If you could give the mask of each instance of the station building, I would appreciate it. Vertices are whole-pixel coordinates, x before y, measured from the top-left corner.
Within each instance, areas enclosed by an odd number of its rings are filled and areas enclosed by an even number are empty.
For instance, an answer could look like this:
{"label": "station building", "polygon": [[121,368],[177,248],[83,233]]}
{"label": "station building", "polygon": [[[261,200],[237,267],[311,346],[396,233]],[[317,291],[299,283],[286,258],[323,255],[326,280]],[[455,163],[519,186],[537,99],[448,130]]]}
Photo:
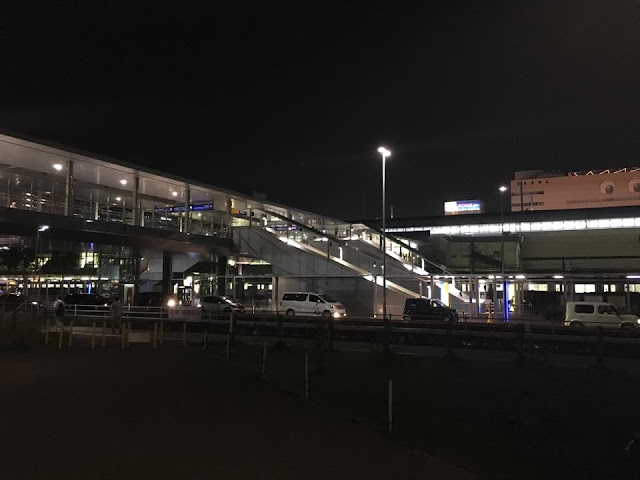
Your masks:
{"label": "station building", "polygon": [[[56,296],[79,292],[121,297],[128,305],[143,305],[172,296],[183,306],[195,305],[200,297],[211,294],[232,296],[250,308],[278,310],[280,297],[288,290],[327,293],[343,302],[352,315],[380,315],[382,311],[382,236],[379,219],[348,222],[256,197],[84,152],[8,135],[0,135],[0,289],[51,302]],[[633,308],[640,285],[640,215],[632,205],[591,208],[511,211],[502,216],[490,213],[433,217],[395,218],[387,221],[386,264],[388,311],[400,315],[406,298],[435,297],[472,314],[508,305],[518,314],[535,303],[555,307],[572,298],[599,297]]]}

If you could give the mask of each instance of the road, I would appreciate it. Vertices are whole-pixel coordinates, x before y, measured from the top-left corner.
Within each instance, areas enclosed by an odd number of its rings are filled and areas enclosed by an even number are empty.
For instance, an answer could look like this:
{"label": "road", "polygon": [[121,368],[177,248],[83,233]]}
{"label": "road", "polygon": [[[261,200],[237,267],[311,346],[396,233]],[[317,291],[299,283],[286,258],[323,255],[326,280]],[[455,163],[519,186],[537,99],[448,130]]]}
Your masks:
{"label": "road", "polygon": [[375,479],[407,478],[472,479],[471,475],[417,451],[408,450],[388,435],[370,431],[350,422],[333,417],[318,406],[284,394],[267,384],[198,348],[167,344],[161,350],[153,351],[147,346],[122,351],[112,343],[105,349],[89,350],[86,337],[70,350],[56,351],[54,346],[17,353],[5,353],[0,358],[0,404],[3,414],[3,434],[0,438],[3,479],[111,479],[136,478],[177,479],[233,478],[288,479],[364,478]]}

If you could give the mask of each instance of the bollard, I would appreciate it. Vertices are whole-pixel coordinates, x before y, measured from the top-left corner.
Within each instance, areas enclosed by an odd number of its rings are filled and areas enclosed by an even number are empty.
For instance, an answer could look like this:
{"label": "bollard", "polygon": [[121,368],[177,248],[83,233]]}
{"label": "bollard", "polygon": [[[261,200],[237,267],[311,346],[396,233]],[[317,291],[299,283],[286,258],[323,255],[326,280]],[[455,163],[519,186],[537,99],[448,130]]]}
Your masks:
{"label": "bollard", "polygon": [[163,343],[163,326],[164,322],[162,320],[160,323],[160,335],[159,344],[162,345]]}
{"label": "bollard", "polygon": [[60,325],[59,330],[58,349],[58,350],[62,350],[63,343],[64,327],[63,325]]}
{"label": "bollard", "polygon": [[393,388],[392,381],[390,378],[388,381],[388,425],[389,433],[392,433],[393,427]]}
{"label": "bollard", "polygon": [[106,346],[106,321],[103,321],[102,328],[102,347],[105,348]]}
{"label": "bollard", "polygon": [[186,345],[186,332],[187,328],[186,321],[183,321],[183,325],[182,340],[183,345]]}
{"label": "bollard", "polygon": [[69,336],[68,341],[68,345],[69,349],[72,345],[73,335],[73,320],[71,320],[70,323]]}
{"label": "bollard", "polygon": [[204,350],[207,350],[207,329],[205,327],[204,331],[204,333],[203,346]]}
{"label": "bollard", "polygon": [[596,329],[596,352],[597,366],[603,366],[603,356],[604,352],[603,343],[603,330],[601,326],[597,326]]}
{"label": "bollard", "polygon": [[156,349],[157,339],[157,322],[154,322],[153,333],[153,347],[154,351]]}
{"label": "bollard", "polygon": [[309,396],[309,368],[308,355],[309,354],[305,353],[305,367],[304,365],[305,371],[305,400],[308,400]]}
{"label": "bollard", "polygon": [[95,348],[95,340],[96,328],[96,324],[95,320],[92,324],[92,328],[91,345],[91,349],[94,350]]}
{"label": "bollard", "polygon": [[263,376],[265,375],[266,365],[267,346],[266,343],[263,343],[262,361],[261,370],[261,375]]}

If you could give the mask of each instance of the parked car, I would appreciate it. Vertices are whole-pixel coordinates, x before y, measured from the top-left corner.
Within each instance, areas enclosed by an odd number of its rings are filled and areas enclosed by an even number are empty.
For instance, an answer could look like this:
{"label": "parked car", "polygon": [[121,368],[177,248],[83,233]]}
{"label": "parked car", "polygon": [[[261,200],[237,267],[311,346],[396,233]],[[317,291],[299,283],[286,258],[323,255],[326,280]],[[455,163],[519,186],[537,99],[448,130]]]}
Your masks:
{"label": "parked car", "polygon": [[565,326],[574,327],[593,327],[634,328],[640,323],[639,317],[631,314],[623,314],[612,304],[601,302],[568,302],[566,307]]}
{"label": "parked car", "polygon": [[454,322],[458,322],[458,314],[456,310],[447,306],[441,301],[436,299],[416,298],[410,298],[405,301],[403,313],[403,319],[408,321],[415,320],[436,320]]}
{"label": "parked car", "polygon": [[68,307],[77,306],[108,306],[109,302],[106,298],[99,295],[93,294],[78,293],[74,294],[69,294],[63,298],[64,305]]}
{"label": "parked car", "polygon": [[37,308],[41,305],[37,302],[33,303],[26,297],[21,295],[13,294],[2,294],[0,297],[0,311],[6,311],[15,310],[24,305],[30,308]]}
{"label": "parked car", "polygon": [[241,313],[245,311],[244,305],[235,301],[228,297],[222,296],[206,296],[201,298],[198,304],[206,313],[231,312],[231,311]]}
{"label": "parked car", "polygon": [[346,311],[343,305],[328,295],[324,294],[308,292],[285,292],[280,303],[280,309],[285,312],[287,316],[304,315],[322,316],[324,318],[338,318],[346,316]]}

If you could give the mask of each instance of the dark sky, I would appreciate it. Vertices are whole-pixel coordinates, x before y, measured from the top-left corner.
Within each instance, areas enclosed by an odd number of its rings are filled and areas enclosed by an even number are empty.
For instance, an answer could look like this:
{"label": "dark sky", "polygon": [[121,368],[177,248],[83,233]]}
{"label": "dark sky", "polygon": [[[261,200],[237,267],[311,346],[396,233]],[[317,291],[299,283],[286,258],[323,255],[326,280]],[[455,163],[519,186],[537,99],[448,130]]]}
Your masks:
{"label": "dark sky", "polygon": [[424,1],[418,9],[399,2],[256,2],[236,0],[227,2],[63,2],[17,2],[4,6],[0,22],[0,127],[149,166],[243,192],[260,191],[281,202],[346,219],[377,216],[380,210],[380,160],[375,148],[383,142],[394,151],[388,165],[388,196],[397,216],[440,214],[444,200],[481,198],[491,210],[497,208],[497,186],[521,169],[589,169],[640,164],[640,5],[637,1]]}

